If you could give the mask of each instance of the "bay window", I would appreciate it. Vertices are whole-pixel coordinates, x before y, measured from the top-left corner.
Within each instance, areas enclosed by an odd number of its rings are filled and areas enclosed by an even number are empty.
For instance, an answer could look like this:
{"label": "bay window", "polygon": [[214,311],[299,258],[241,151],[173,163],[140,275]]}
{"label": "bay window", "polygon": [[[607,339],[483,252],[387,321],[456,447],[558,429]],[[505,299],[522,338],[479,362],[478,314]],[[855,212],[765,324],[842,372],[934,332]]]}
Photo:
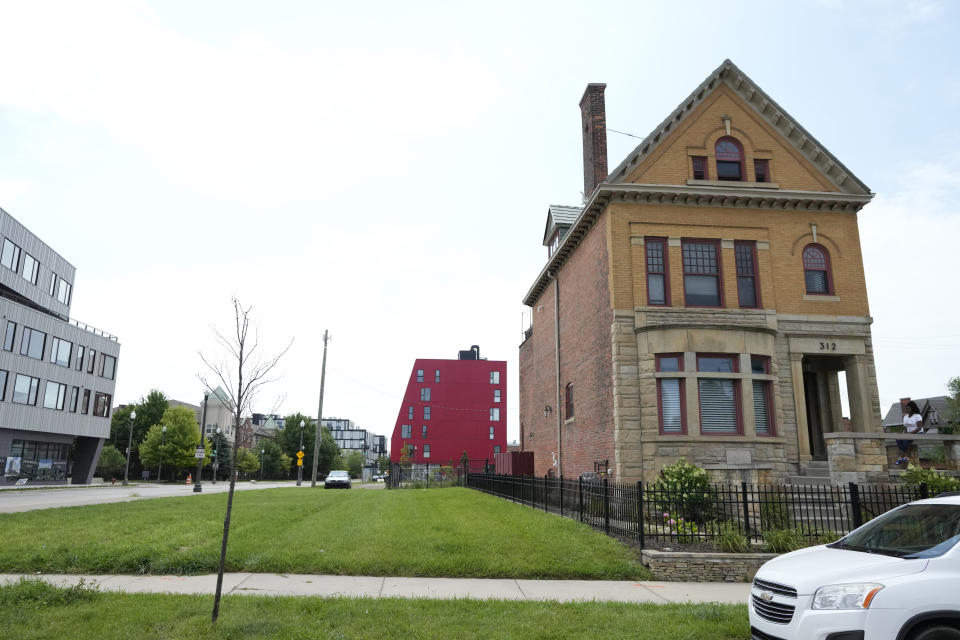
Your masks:
{"label": "bay window", "polygon": [[[686,434],[684,401],[685,397],[685,386],[683,378],[675,377],[657,377],[657,395],[660,420],[660,434]],[[683,354],[664,354],[656,356],[656,370],[661,373],[681,372],[683,368]]]}
{"label": "bay window", "polygon": [[[711,377],[698,377],[701,433],[713,435],[735,435],[741,433],[739,403],[739,380],[733,377]],[[705,355],[697,354],[697,371],[701,373],[737,373],[737,357],[730,355]]]}

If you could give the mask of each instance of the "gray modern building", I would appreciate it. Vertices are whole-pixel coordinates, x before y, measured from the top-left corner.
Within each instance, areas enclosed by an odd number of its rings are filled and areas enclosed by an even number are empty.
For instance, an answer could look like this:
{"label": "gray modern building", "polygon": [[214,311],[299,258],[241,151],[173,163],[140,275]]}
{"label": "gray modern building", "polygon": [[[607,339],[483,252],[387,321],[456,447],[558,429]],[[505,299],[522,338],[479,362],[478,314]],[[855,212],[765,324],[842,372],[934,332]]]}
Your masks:
{"label": "gray modern building", "polygon": [[325,418],[320,421],[321,425],[329,428],[334,439],[344,456],[354,451],[360,451],[364,457],[364,467],[373,468],[379,455],[386,455],[385,437],[376,435],[368,430],[357,427],[352,420],[340,418]]}
{"label": "gray modern building", "polygon": [[0,467],[4,472],[1,483],[64,484],[71,475],[73,484],[90,484],[103,443],[110,435],[110,418],[120,346],[116,337],[70,318],[75,268],[5,211],[0,208],[0,337]]}

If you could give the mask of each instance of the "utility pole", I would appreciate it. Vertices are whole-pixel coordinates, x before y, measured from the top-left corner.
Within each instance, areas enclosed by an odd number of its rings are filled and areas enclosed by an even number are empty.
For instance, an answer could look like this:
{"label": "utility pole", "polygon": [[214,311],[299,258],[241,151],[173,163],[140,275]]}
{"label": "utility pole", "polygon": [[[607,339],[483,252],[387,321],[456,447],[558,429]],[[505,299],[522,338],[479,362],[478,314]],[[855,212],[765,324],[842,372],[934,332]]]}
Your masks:
{"label": "utility pole", "polygon": [[311,488],[316,488],[319,452],[321,437],[321,425],[323,401],[325,378],[325,372],[327,353],[327,345],[329,338],[328,331],[325,329],[323,338],[324,344],[319,402],[317,420],[315,436],[314,451],[312,467]]}

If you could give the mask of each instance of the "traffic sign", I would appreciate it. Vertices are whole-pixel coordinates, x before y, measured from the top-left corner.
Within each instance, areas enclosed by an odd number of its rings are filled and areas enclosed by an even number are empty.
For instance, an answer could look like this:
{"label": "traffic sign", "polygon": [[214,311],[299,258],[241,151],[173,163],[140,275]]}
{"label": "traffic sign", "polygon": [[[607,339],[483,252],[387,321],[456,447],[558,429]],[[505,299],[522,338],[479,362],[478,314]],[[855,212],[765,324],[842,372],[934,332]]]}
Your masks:
{"label": "traffic sign", "polygon": [[205,456],[205,450],[203,445],[197,445],[196,448],[195,454],[195,458],[200,459],[204,458]]}
{"label": "traffic sign", "polygon": [[298,458],[297,462],[297,466],[303,466],[303,462],[302,458]]}
{"label": "traffic sign", "polygon": [[304,456],[304,455],[303,451],[298,451],[296,455],[298,459],[302,459]]}

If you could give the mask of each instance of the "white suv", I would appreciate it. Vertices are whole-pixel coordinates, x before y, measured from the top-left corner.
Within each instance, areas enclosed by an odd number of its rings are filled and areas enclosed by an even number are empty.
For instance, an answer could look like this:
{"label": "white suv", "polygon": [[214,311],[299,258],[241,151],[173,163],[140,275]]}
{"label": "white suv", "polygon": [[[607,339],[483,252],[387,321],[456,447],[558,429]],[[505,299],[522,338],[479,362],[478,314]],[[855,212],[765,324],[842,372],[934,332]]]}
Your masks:
{"label": "white suv", "polygon": [[752,640],[960,640],[960,491],[900,506],[867,523],[833,544],[802,549],[771,560],[760,568],[753,583],[749,606]]}

